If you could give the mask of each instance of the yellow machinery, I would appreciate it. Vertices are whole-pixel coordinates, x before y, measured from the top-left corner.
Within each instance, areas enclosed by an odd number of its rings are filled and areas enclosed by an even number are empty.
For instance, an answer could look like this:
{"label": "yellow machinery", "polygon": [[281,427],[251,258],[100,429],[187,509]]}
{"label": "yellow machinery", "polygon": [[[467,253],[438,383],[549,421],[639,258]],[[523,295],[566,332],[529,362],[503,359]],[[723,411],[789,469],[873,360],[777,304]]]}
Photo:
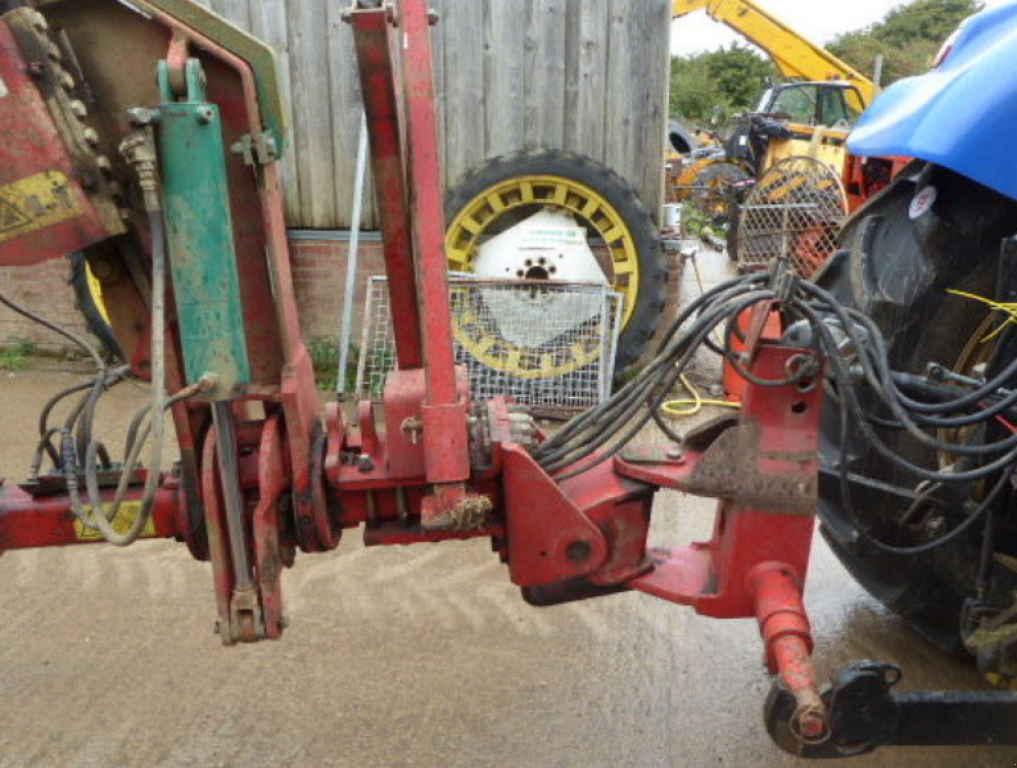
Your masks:
{"label": "yellow machinery", "polygon": [[741,163],[747,172],[757,177],[778,162],[792,156],[813,156],[841,174],[846,158],[845,141],[853,121],[871,102],[878,90],[876,84],[825,49],[808,40],[752,0],[673,0],[672,16],[677,19],[700,10],[730,27],[767,53],[784,76],[795,81],[775,86],[764,93],[755,112],[728,145],[726,155],[719,157],[715,153],[687,164],[678,177],[678,200],[689,196],[688,191],[723,185],[726,175],[711,167],[721,163],[728,168]]}
{"label": "yellow machinery", "polygon": [[674,0],[672,7],[672,18],[679,18],[702,9],[713,19],[729,26],[768,54],[786,78],[818,82],[833,80],[842,80],[854,85],[858,92],[857,97],[850,97],[851,106],[858,111],[863,111],[876,95],[877,87],[872,81],[829,52],[808,40],[752,0]]}

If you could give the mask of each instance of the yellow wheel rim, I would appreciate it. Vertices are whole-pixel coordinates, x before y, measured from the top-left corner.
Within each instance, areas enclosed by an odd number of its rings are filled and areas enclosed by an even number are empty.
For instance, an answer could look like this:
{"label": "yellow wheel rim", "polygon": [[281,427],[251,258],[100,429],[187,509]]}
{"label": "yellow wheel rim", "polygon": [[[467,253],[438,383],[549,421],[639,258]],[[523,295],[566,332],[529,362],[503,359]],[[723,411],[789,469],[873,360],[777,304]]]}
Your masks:
{"label": "yellow wheel rim", "polygon": [[98,311],[108,325],[109,319],[106,307],[103,298],[103,294],[101,284],[92,272],[91,267],[86,265],[86,275],[89,291],[93,299],[95,305]]}
{"label": "yellow wheel rim", "polygon": [[[615,207],[592,188],[568,178],[550,175],[529,175],[515,177],[492,185],[474,197],[455,217],[446,231],[446,251],[450,271],[472,273],[482,239],[506,215],[523,208],[534,206],[570,213],[580,223],[591,229],[606,246],[609,264],[600,258],[601,266],[610,268],[609,282],[623,297],[622,329],[630,321],[638,302],[640,274],[636,244],[632,233]],[[494,335],[478,323],[469,301],[457,302],[457,291],[453,290],[453,324],[456,341],[478,360],[490,368],[528,379],[552,378],[580,370],[598,359],[600,351],[597,345],[578,344],[569,350],[556,350],[552,355],[518,347]]]}
{"label": "yellow wheel rim", "polygon": [[[989,361],[996,345],[994,341],[987,341],[999,319],[990,313],[980,324],[965,345],[952,369],[953,372],[966,376],[973,376],[978,366]],[[977,426],[948,429],[941,428],[937,430],[939,440],[951,442],[969,442]],[[945,451],[939,451],[940,466],[945,467],[957,461],[959,457]]]}

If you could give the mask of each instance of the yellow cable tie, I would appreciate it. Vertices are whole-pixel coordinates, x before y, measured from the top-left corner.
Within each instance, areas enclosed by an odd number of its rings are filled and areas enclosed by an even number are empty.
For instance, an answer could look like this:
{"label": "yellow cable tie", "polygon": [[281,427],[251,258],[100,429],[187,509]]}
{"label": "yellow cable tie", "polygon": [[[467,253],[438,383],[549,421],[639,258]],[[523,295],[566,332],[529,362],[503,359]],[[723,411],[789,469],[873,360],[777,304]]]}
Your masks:
{"label": "yellow cable tie", "polygon": [[699,414],[704,407],[718,407],[736,410],[741,409],[741,404],[720,400],[704,399],[683,373],[679,380],[692,397],[667,401],[661,405],[662,412],[671,417],[678,418],[690,417]]}
{"label": "yellow cable tie", "polygon": [[948,289],[946,293],[980,302],[989,307],[991,311],[1002,312],[1009,317],[998,327],[981,340],[980,343],[986,343],[994,339],[1007,328],[1010,324],[1017,324],[1017,303],[1002,303],[971,293],[954,289]]}

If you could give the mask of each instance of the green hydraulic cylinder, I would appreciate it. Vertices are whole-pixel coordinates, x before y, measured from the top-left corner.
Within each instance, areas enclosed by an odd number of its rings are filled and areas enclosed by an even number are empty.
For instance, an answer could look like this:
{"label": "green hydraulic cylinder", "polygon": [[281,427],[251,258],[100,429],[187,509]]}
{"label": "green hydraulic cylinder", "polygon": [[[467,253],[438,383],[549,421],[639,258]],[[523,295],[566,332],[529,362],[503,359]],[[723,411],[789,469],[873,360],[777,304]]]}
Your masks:
{"label": "green hydraulic cylinder", "polygon": [[193,384],[207,376],[213,377],[217,386],[205,399],[225,399],[239,394],[250,381],[250,369],[245,332],[227,178],[226,153],[219,107],[206,101],[204,76],[198,59],[189,59],[186,64],[187,99],[176,101],[171,90],[168,64],[160,61],[158,79],[163,102],[158,109],[157,134],[168,252],[187,382]]}

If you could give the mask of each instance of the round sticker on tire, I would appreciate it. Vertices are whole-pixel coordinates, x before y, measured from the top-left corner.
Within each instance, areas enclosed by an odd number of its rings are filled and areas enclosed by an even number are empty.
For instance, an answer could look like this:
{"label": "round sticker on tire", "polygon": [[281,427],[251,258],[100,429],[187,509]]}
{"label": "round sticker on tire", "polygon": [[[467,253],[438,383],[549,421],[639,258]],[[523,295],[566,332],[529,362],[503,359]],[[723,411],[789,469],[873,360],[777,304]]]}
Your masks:
{"label": "round sticker on tire", "polygon": [[927,213],[934,205],[938,196],[937,188],[933,186],[927,186],[918,193],[913,199],[910,205],[909,211],[910,219],[915,220]]}

